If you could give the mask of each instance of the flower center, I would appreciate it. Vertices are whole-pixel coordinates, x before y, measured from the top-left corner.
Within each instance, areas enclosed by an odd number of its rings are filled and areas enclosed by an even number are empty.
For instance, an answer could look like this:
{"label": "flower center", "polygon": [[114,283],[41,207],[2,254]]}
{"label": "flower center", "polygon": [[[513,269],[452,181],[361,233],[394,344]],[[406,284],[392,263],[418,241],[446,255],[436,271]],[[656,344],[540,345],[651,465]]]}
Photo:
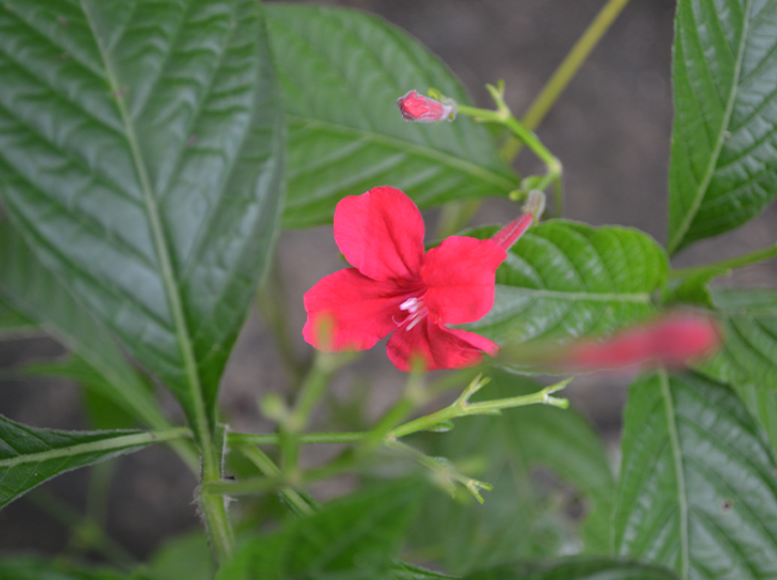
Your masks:
{"label": "flower center", "polygon": [[428,312],[428,308],[426,308],[422,299],[417,297],[411,297],[406,300],[399,306],[400,310],[408,312],[408,316],[398,325],[401,326],[407,324],[405,329],[406,331],[411,329],[421,321],[425,317]]}

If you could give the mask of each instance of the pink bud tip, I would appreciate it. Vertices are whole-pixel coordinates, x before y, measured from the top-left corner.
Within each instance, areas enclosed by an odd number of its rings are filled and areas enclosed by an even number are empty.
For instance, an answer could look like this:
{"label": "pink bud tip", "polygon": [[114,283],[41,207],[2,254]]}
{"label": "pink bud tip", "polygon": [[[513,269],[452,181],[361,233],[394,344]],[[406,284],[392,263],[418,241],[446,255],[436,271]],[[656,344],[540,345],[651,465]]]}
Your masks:
{"label": "pink bud tip", "polygon": [[530,213],[525,213],[505,226],[493,235],[491,239],[501,246],[505,251],[509,250],[533,223],[533,215]]}
{"label": "pink bud tip", "polygon": [[667,316],[651,324],[634,328],[618,334],[602,342],[585,341],[572,345],[566,355],[565,366],[573,370],[591,370],[599,368],[615,368],[632,366],[647,363],[658,363],[671,367],[681,367],[691,361],[710,354],[720,345],[720,334],[716,325],[709,317],[687,313],[676,313]]}
{"label": "pink bud tip", "polygon": [[404,119],[411,121],[425,123],[430,123],[445,120],[454,120],[456,113],[456,109],[455,102],[449,99],[443,99],[443,102],[419,94],[414,90],[412,90],[397,100],[397,104]]}

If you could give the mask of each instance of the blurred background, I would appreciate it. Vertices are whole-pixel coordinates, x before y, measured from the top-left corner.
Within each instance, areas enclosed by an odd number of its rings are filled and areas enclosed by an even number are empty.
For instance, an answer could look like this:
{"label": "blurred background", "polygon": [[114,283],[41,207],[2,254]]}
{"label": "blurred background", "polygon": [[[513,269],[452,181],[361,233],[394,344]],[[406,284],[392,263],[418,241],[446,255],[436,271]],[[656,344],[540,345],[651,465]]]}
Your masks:
{"label": "blurred background", "polygon": [[[667,176],[672,115],[671,88],[671,52],[674,0],[631,0],[537,131],[542,141],[563,162],[566,197],[565,217],[597,225],[616,224],[640,228],[664,243],[667,229]],[[381,16],[416,37],[448,65],[470,91],[477,106],[492,106],[484,85],[504,79],[509,106],[520,117],[606,0],[332,0],[317,3],[355,8]],[[157,446],[122,459],[90,479],[89,470],[75,471],[45,485],[42,492],[15,502],[0,512],[0,551],[38,550],[56,554],[72,541],[66,526],[51,513],[68,505],[78,514],[86,509],[89,481],[111,476],[105,517],[110,535],[136,557],[145,558],[164,537],[198,526],[193,500],[196,480],[171,451]],[[272,428],[258,414],[257,399],[268,392],[283,393],[288,379],[272,338],[261,316],[253,311],[236,346],[224,380],[221,397],[227,420],[235,430],[263,432]],[[288,311],[300,359],[312,356],[299,334],[304,323],[303,293],[322,277],[342,267],[329,226],[283,233],[279,242],[277,270],[285,280]],[[0,384],[0,414],[37,427],[82,429],[90,427],[82,410],[80,388],[68,382],[4,378]],[[610,444],[615,462],[628,375],[593,375],[576,380],[565,392],[577,409],[587,416]],[[332,397],[342,405],[359,396],[369,397],[370,412],[377,413],[398,395],[405,378],[389,363],[380,345],[337,378]],[[736,256],[775,243],[777,212],[773,206],[739,231],[694,245],[677,257],[676,264],[682,266]],[[38,339],[21,339],[0,344],[0,367],[7,369],[33,359],[63,352],[55,342]],[[775,286],[777,267],[769,262],[742,270],[719,285]],[[515,204],[489,200],[477,215],[474,223],[504,223],[515,216]],[[530,153],[523,151],[516,163],[520,171],[540,169]],[[314,490],[321,497],[330,497],[344,490],[342,482]],[[170,399],[170,414],[179,413]]]}

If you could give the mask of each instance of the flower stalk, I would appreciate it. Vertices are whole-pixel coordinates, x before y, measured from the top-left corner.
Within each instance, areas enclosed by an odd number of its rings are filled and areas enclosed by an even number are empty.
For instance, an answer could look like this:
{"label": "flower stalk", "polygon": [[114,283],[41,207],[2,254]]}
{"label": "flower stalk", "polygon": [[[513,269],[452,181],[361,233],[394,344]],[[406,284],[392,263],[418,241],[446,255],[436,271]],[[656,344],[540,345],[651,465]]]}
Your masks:
{"label": "flower stalk", "polygon": [[563,204],[562,163],[546,148],[535,134],[524,126],[513,114],[507,105],[504,98],[505,86],[500,80],[497,87],[490,84],[486,86],[495,102],[497,109],[493,110],[484,109],[463,105],[458,106],[458,113],[471,116],[475,121],[501,124],[510,130],[517,139],[528,147],[546,165],[546,172],[544,176],[529,176],[522,181],[520,189],[510,195],[515,200],[524,198],[533,190],[545,191],[550,185],[554,185],[554,214],[559,218],[561,214]]}
{"label": "flower stalk", "polygon": [[469,402],[470,397],[488,383],[489,379],[478,375],[467,387],[463,393],[449,406],[441,410],[409,422],[390,431],[386,437],[387,441],[394,440],[416,432],[430,430],[438,425],[459,417],[475,415],[492,414],[499,414],[502,409],[512,408],[534,404],[545,404],[563,408],[568,408],[568,400],[551,396],[551,394],[563,389],[572,379],[567,379],[529,395],[494,400],[474,403]]}

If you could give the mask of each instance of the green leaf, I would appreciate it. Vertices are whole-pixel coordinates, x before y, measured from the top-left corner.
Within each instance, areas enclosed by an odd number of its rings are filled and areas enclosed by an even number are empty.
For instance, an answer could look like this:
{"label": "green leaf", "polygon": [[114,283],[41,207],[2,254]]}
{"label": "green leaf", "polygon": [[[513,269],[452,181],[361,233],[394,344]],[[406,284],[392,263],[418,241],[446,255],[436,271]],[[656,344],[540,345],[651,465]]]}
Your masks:
{"label": "green leaf", "polygon": [[718,290],[713,293],[713,300],[721,326],[724,340],[721,349],[713,358],[699,365],[702,372],[727,383],[743,387],[748,386],[777,389],[777,291],[767,290]]}
{"label": "green leaf", "polygon": [[765,431],[771,444],[773,450],[777,450],[777,390],[765,389],[753,386],[735,386],[737,392],[753,416],[757,418]]}
{"label": "green leaf", "polygon": [[485,570],[466,576],[465,580],[676,580],[676,576],[664,568],[647,564],[600,559],[570,559],[551,562],[532,562],[498,567],[493,569]]}
{"label": "green leaf", "polygon": [[75,566],[64,561],[50,562],[34,557],[27,557],[14,556],[0,559],[0,576],[5,580],[148,580],[152,577],[147,576],[140,572],[127,575],[105,568],[90,568]]}
{"label": "green leaf", "polygon": [[162,546],[153,556],[149,564],[149,569],[158,580],[211,580],[215,572],[215,565],[212,553],[208,545],[208,539],[205,531],[197,531],[166,541]]}
{"label": "green leaf", "polygon": [[342,574],[354,580],[379,578],[393,566],[393,560],[402,544],[404,533],[417,507],[426,486],[414,479],[392,484],[337,500],[326,505],[318,512],[306,518],[290,520],[281,532],[248,540],[230,561],[220,568],[216,580],[236,580],[252,578],[279,580],[288,578],[323,579]]}
{"label": "green leaf", "polygon": [[[591,334],[603,334],[639,320],[655,312],[650,295],[665,282],[668,270],[667,256],[653,239],[637,230],[608,226],[596,228],[570,221],[550,221],[530,229],[511,249],[496,275],[496,300],[491,312],[482,319],[465,327],[502,344],[509,342],[516,343],[539,339],[554,341],[569,339]],[[490,235],[491,230],[481,230],[477,236]]]}
{"label": "green leaf", "polygon": [[279,177],[283,131],[279,89],[269,52],[260,4],[252,0],[157,2],[153,0],[56,2],[45,0],[7,0],[0,16],[0,192],[11,219],[39,258],[93,314],[117,336],[126,349],[175,393],[200,434],[212,418],[220,375],[270,253],[279,209]]}
{"label": "green leaf", "polygon": [[632,385],[625,414],[621,479],[614,519],[613,553],[668,566],[677,572],[682,580],[693,578],[732,578],[768,579],[777,574],[777,463],[759,428],[730,387],[691,373],[673,376],[660,372],[639,379]]}
{"label": "green leaf", "polygon": [[698,270],[686,277],[670,280],[663,292],[662,301],[666,305],[683,304],[688,304],[710,309],[714,308],[713,300],[708,285],[715,277],[731,275],[731,270],[715,266],[709,266]]}
{"label": "green leaf", "polygon": [[465,91],[447,68],[414,39],[380,19],[352,10],[280,3],[267,5],[268,24],[284,90],[289,136],[288,179],[284,220],[285,227],[305,227],[332,221],[335,205],[343,196],[360,194],[376,186],[389,185],[402,189],[422,208],[448,201],[491,195],[504,195],[517,187],[517,178],[500,156],[487,129],[462,116],[452,123],[420,124],[403,121],[395,101],[412,88],[424,93],[431,87],[462,103],[470,103]]}
{"label": "green leaf", "polygon": [[38,363],[18,371],[27,375],[54,374],[75,380],[90,387],[126,410],[150,428],[165,429],[170,425],[163,415],[152,392],[134,369],[125,359],[110,333],[91,316],[90,312],[75,301],[62,283],[43,267],[20,236],[5,220],[0,225],[0,297],[22,315],[37,322],[80,359],[53,366]]}
{"label": "green leaf", "polygon": [[[577,488],[577,494],[571,494],[566,486],[564,494],[571,502],[583,501],[587,517],[598,511],[609,518],[615,486],[611,468],[602,442],[585,419],[572,409],[535,405],[527,407],[503,410],[499,417],[463,418],[449,434],[423,436],[427,454],[449,458],[463,473],[493,484],[495,488],[484,495],[485,503],[454,501],[441,492],[427,499],[413,528],[412,545],[421,554],[439,554],[439,562],[449,573],[466,574],[474,569],[523,559],[552,557],[557,555],[563,544],[575,542],[571,524],[561,513],[565,506],[553,498],[548,485],[538,486],[533,476],[534,468],[540,466],[550,469],[561,479]],[[541,386],[532,380],[494,368],[488,374],[491,381],[472,400],[484,400],[525,395],[540,390]],[[609,527],[604,534],[599,530],[589,530],[585,548],[591,552],[607,552],[609,548]]]}
{"label": "green leaf", "polygon": [[85,431],[66,431],[35,428],[21,424],[0,416],[0,509],[12,501],[46,480],[67,471],[105,460],[120,455],[133,452],[154,443],[185,437],[189,430],[181,428],[149,433],[135,430]]}
{"label": "green leaf", "polygon": [[673,71],[675,118],[672,139],[670,170],[669,231],[668,251],[672,254],[695,241],[734,229],[759,213],[777,195],[777,109],[774,105],[774,96],[777,91],[777,61],[773,59],[777,46],[777,0],[718,0],[714,1],[680,0],[677,8]]}

